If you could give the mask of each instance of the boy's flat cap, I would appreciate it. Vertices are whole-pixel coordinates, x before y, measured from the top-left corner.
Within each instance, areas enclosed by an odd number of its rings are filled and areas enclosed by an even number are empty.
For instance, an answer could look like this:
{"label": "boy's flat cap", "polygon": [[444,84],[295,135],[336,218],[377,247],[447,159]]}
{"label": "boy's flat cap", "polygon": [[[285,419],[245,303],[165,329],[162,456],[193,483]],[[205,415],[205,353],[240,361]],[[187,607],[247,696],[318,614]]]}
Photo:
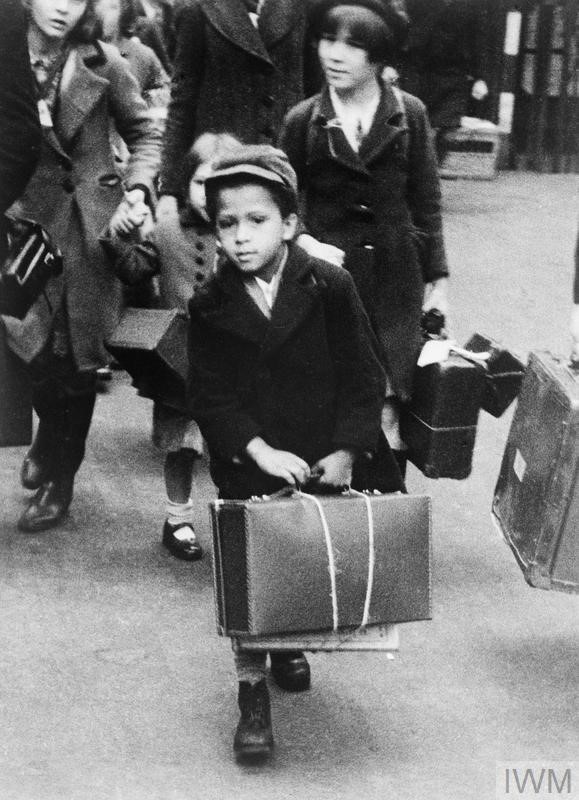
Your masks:
{"label": "boy's flat cap", "polygon": [[207,180],[205,185],[219,182],[230,176],[239,176],[244,175],[282,186],[295,197],[297,193],[297,176],[286,155],[283,151],[272,146],[263,144],[264,145],[242,145],[230,151],[224,156],[215,162],[213,170]]}

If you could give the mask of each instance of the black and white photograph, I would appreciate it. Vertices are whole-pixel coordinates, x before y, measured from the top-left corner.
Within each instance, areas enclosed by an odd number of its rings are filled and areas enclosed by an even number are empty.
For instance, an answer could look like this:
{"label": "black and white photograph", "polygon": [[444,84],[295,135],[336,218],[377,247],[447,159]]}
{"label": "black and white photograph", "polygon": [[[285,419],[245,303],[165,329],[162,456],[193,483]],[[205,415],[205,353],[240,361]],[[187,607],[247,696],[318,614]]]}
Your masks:
{"label": "black and white photograph", "polygon": [[0,800],[579,800],[579,0],[0,0]]}

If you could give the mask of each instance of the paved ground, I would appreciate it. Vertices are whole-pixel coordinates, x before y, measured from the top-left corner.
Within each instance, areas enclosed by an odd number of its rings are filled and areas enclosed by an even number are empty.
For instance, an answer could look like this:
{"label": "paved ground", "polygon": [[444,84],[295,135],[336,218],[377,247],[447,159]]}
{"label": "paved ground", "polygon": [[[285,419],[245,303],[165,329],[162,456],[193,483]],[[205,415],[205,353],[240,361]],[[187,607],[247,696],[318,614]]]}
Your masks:
{"label": "paved ground", "polygon": [[[575,759],[572,792],[579,787],[578,663],[579,597],[530,589],[492,525],[489,510],[511,413],[498,420],[481,414],[473,474],[467,481],[429,481],[412,469],[408,478],[411,491],[432,493],[434,505],[434,620],[403,626],[401,654],[391,663],[378,654],[313,655],[313,690],[295,698],[273,689],[276,757],[264,768],[242,768],[231,759],[231,735],[236,722],[235,681],[227,641],[216,637],[209,558],[194,566],[177,562],[160,549],[161,462],[149,443],[150,404],[136,397],[125,376],[117,375],[110,391],[99,398],[87,456],[68,523],[56,532],[33,536],[18,535],[13,524],[25,501],[15,476],[24,450],[7,448],[0,453],[0,800],[219,800],[223,798],[339,800],[489,800],[495,797],[495,771],[540,762],[560,777],[564,763]],[[493,183],[444,182],[447,240],[453,270],[454,332],[462,342],[474,331],[486,332],[524,354],[530,349],[568,350],[567,321],[571,292],[571,263],[577,213],[576,181],[574,177],[504,174]],[[210,546],[206,503],[213,489],[203,473],[195,495],[201,540]]]}

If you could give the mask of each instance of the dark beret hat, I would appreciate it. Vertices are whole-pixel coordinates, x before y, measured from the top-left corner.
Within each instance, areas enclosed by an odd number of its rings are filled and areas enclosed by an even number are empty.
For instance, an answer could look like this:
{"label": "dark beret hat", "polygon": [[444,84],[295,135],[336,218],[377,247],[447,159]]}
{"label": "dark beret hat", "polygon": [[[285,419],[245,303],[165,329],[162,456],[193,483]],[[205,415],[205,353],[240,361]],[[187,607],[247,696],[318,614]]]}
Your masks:
{"label": "dark beret hat", "polygon": [[390,32],[395,45],[400,47],[405,43],[408,32],[409,20],[403,0],[319,0],[314,5],[310,14],[310,23],[313,31],[318,34],[325,16],[331,9],[341,6],[350,6],[364,8],[373,12],[383,21]]}

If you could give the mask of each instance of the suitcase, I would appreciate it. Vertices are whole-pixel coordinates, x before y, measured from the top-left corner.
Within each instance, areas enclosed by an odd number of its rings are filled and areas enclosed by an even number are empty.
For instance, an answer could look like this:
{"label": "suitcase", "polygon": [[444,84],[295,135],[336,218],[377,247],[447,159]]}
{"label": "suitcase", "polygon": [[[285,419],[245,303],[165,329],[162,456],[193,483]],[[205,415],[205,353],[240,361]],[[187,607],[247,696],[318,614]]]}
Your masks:
{"label": "suitcase", "polygon": [[24,363],[7,347],[5,329],[0,322],[0,446],[21,446],[30,444],[32,437],[32,389],[30,377]]}
{"label": "suitcase", "polygon": [[573,592],[579,592],[579,370],[571,368],[565,360],[543,352],[531,353],[508,438],[495,491],[492,509],[493,517],[514,554],[529,584],[535,587]]}
{"label": "suitcase", "polygon": [[164,403],[181,411],[186,411],[186,388],[188,368],[187,339],[188,321],[183,313],[175,309],[169,310],[126,308],[119,324],[105,346],[131,376],[136,387],[141,395]]}
{"label": "suitcase", "polygon": [[470,474],[479,412],[485,385],[484,370],[458,354],[451,354],[447,360],[422,367],[416,367],[411,401],[402,408],[400,421],[401,435],[408,448],[408,457],[428,478],[445,478],[464,479]]}
{"label": "suitcase", "polygon": [[490,353],[490,357],[486,362],[484,391],[482,399],[482,409],[496,418],[501,416],[519,393],[525,369],[524,364],[509,351],[503,348],[500,344],[485,336],[478,334],[474,334],[465,345],[465,349],[477,353]]}
{"label": "suitcase", "polygon": [[320,631],[351,631],[361,627],[426,619],[431,617],[430,573],[431,567],[431,511],[429,497],[397,494],[367,494],[312,496],[297,492],[288,497],[242,500],[217,500],[210,504],[214,546],[213,568],[218,630],[222,636],[272,636]]}

